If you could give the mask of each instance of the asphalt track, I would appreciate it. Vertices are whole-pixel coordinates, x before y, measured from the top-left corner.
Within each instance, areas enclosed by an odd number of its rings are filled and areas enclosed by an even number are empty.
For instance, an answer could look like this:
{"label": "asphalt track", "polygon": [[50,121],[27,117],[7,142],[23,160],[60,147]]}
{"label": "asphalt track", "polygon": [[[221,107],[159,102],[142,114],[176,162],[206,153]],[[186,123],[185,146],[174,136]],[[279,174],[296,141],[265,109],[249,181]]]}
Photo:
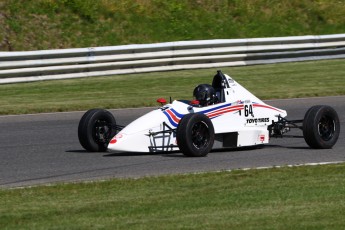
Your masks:
{"label": "asphalt track", "polygon": [[[322,150],[315,150],[308,147],[302,138],[294,138],[272,139],[270,143],[261,149],[248,149],[212,152],[205,158],[194,158],[184,157],[181,153],[159,154],[108,153],[90,153],[83,150],[78,141],[77,134],[77,128],[79,120],[84,112],[76,112],[28,115],[0,116],[0,188],[27,186],[60,182],[89,181],[110,178],[134,178],[146,176],[154,176],[166,174],[180,174],[197,172],[227,170],[243,168],[269,167],[273,166],[296,165],[311,163],[334,162],[345,161],[345,96],[265,101],[269,104],[287,110],[289,119],[301,119],[310,106],[320,104],[330,105],[336,109],[340,118],[341,126],[341,132],[338,142],[332,149]],[[110,110],[116,117],[119,124],[125,125],[153,108],[142,108],[140,109]]]}

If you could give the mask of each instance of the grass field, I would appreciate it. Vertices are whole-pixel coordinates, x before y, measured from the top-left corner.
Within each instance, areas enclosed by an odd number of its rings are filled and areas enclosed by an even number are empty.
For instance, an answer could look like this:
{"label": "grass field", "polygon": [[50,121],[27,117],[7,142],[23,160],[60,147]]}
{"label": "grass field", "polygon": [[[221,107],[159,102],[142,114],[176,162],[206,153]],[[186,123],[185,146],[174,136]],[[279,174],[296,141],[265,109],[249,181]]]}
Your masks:
{"label": "grass field", "polygon": [[331,34],[344,33],[345,16],[345,7],[344,0],[320,0],[316,1],[304,0],[275,1],[269,0],[187,0],[183,1],[174,0],[82,0],[0,0],[0,51],[15,51],[106,46],[138,43],[142,44],[160,42],[188,40],[198,40],[228,38],[244,38]]}
{"label": "grass field", "polygon": [[151,229],[314,229],[345,229],[345,191],[344,164],[331,165],[272,168],[273,169],[224,172],[186,175],[152,177],[137,179],[118,179],[101,182],[70,184],[65,184],[6,190],[0,190],[0,229]]}
{"label": "grass field", "polygon": [[[201,69],[199,70],[192,70],[126,75],[119,75],[115,76],[40,82],[15,84],[0,85],[0,114],[19,114],[64,111],[86,110],[92,108],[122,108],[152,106],[157,105],[156,99],[160,97],[179,99],[191,99],[193,90],[196,85],[202,83],[211,83],[217,69]],[[345,95],[345,60],[334,60],[275,64],[240,67],[222,68],[223,72],[228,74],[261,99],[288,98],[340,95]]]}

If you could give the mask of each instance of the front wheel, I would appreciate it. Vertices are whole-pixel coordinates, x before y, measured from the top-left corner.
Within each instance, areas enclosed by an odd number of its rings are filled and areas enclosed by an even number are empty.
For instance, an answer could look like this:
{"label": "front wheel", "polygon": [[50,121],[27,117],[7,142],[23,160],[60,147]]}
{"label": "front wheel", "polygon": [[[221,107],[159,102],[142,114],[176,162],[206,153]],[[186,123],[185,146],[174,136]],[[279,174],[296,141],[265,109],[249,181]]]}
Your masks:
{"label": "front wheel", "polygon": [[303,135],[306,142],[311,148],[320,149],[328,149],[333,147],[337,141],[340,133],[340,124],[338,115],[332,107],[324,105],[312,106],[306,113],[303,122]]}
{"label": "front wheel", "polygon": [[213,125],[211,121],[207,116],[202,114],[192,113],[193,114],[188,114],[183,117],[180,122],[177,128],[176,133],[176,137],[178,146],[182,153],[187,156],[200,157],[206,156],[209,153],[213,146],[215,136],[214,129]]}
{"label": "front wheel", "polygon": [[78,130],[78,135],[79,141],[83,148],[91,152],[102,152],[106,151],[110,140],[116,133],[116,128],[115,130],[116,122],[114,116],[110,112],[106,110],[100,109],[91,109],[84,114],[79,123]]}

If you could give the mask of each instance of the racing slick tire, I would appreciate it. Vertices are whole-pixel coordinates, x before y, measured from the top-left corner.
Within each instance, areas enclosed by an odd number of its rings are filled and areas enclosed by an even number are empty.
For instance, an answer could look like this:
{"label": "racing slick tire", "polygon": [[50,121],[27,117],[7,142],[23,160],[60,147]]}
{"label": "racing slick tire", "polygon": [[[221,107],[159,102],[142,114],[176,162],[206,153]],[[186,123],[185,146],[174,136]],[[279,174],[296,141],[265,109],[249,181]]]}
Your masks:
{"label": "racing slick tire", "polygon": [[105,152],[109,143],[111,139],[116,133],[116,121],[113,115],[109,111],[101,109],[91,109],[84,114],[81,119],[79,123],[78,130],[78,135],[79,141],[83,148],[88,151],[93,152]]}
{"label": "racing slick tire", "polygon": [[337,141],[340,133],[340,124],[338,115],[336,111],[332,107],[325,105],[318,105],[316,106],[312,106],[306,113],[303,122],[303,135],[306,142],[311,148],[318,149],[328,149],[333,147]]}
{"label": "racing slick tire", "polygon": [[185,156],[198,157],[204,157],[209,153],[213,146],[215,136],[214,129],[213,125],[211,121],[207,116],[203,114],[192,113],[184,116],[179,123],[177,128],[176,133],[177,144],[180,150]]}

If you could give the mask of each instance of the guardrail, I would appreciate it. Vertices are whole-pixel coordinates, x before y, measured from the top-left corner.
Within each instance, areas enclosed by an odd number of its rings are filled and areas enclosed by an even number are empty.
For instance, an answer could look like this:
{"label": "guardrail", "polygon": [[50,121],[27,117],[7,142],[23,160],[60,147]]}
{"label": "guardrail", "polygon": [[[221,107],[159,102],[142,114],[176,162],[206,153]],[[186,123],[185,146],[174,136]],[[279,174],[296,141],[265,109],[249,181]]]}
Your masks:
{"label": "guardrail", "polygon": [[73,49],[48,50],[13,52],[0,52],[0,84],[43,80],[62,79],[136,73],[203,68],[213,68],[261,64],[315,60],[345,58],[345,34],[336,34],[332,35],[283,37],[269,38],[231,39],[169,42],[165,43],[130,45]]}

